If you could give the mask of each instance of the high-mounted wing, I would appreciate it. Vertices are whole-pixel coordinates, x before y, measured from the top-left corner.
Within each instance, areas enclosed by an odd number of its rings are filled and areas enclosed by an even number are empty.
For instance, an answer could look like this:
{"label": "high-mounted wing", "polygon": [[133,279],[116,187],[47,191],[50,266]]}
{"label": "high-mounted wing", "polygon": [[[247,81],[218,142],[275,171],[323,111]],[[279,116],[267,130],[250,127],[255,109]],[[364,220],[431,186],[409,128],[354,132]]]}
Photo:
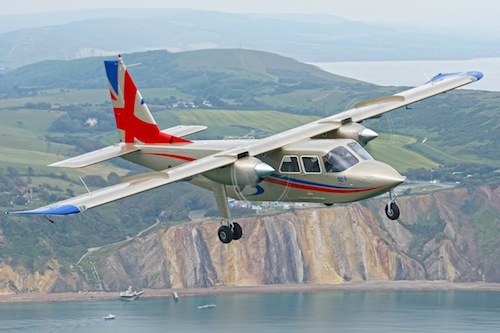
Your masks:
{"label": "high-mounted wing", "polygon": [[119,184],[107,187],[52,204],[31,210],[8,212],[6,214],[32,214],[55,215],[64,215],[77,213],[123,198],[142,192],[188,178],[207,171],[234,163],[237,157],[215,154],[191,162],[161,171],[148,173],[134,177]]}
{"label": "high-mounted wing", "polygon": [[425,84],[402,92],[394,95],[364,102],[358,103],[354,108],[330,117],[334,119],[346,119],[351,118],[352,122],[359,122],[371,118],[377,117],[387,112],[428,98],[447,91],[452,90],[479,80],[483,77],[483,73],[475,71],[457,73],[439,74],[434,77]]}
{"label": "high-mounted wing", "polygon": [[247,152],[249,156],[253,156],[274,150],[292,143],[317,136],[334,130],[349,122],[360,122],[367,119],[380,116],[385,113],[439,94],[474,82],[482,78],[483,74],[480,72],[465,72],[461,73],[439,74],[423,85],[410,89],[394,95],[359,103],[352,109],[285,131],[254,142],[242,147],[230,150],[232,153],[241,154]]}

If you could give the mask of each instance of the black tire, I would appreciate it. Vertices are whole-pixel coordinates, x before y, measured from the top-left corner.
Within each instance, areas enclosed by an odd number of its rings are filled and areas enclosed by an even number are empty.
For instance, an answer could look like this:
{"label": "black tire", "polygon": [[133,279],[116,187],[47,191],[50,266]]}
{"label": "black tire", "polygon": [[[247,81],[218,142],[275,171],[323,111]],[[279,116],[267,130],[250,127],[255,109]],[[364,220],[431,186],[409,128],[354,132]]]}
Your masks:
{"label": "black tire", "polygon": [[237,223],[233,223],[232,234],[233,235],[232,238],[234,240],[239,240],[242,236],[242,227]]}
{"label": "black tire", "polygon": [[[400,215],[400,211],[399,208],[395,202],[392,202],[387,205],[386,204],[385,211],[386,215],[389,219],[394,220],[398,219]],[[391,212],[389,212],[389,211],[389,206],[390,204]]]}
{"label": "black tire", "polygon": [[226,244],[232,241],[233,237],[233,234],[231,230],[228,226],[221,226],[218,230],[218,236],[221,242]]}

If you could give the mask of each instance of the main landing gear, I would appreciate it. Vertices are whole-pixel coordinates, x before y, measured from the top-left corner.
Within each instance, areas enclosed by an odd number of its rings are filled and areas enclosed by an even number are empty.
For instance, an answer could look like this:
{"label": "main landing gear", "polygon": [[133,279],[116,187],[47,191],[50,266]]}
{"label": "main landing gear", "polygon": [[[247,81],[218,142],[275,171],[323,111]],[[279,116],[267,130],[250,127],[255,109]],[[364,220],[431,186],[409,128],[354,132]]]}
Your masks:
{"label": "main landing gear", "polygon": [[226,225],[222,225],[218,230],[218,234],[219,240],[223,243],[227,244],[233,240],[239,240],[242,236],[242,230],[241,225],[235,222],[231,223],[228,221],[226,221]]}
{"label": "main landing gear", "polygon": [[225,244],[229,243],[233,240],[239,240],[242,236],[242,227],[237,223],[231,221],[231,217],[227,200],[227,195],[226,190],[224,185],[212,181],[212,187],[215,197],[218,208],[220,213],[223,218],[221,221],[221,225],[218,230],[218,236],[220,241]]}
{"label": "main landing gear", "polygon": [[385,210],[386,215],[389,219],[394,220],[398,219],[400,215],[400,210],[395,201],[396,197],[396,195],[393,190],[389,191],[390,202],[386,205]]}

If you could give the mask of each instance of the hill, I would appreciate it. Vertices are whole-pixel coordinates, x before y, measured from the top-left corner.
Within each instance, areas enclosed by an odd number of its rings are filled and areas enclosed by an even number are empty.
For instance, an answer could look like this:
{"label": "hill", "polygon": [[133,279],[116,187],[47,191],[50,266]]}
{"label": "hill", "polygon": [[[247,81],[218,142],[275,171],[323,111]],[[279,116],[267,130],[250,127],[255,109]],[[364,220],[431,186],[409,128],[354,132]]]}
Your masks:
{"label": "hill", "polygon": [[12,17],[1,17],[0,30],[0,68],[7,70],[48,59],[58,60],[158,49],[166,49],[174,52],[207,49],[245,48],[270,51],[308,62],[334,61],[417,59],[445,59],[491,57],[500,55],[498,36],[491,37],[469,31],[465,34],[426,27],[422,27],[351,21],[339,17],[323,15],[269,15],[233,14],[217,12],[186,10],[127,10],[111,9],[107,11],[87,12],[54,12]]}
{"label": "hill", "polygon": [[[271,53],[252,50],[231,49],[227,50],[209,50],[174,53],[162,51],[153,51],[124,55],[127,64],[141,63],[129,68],[148,103],[154,110],[162,111],[173,101],[209,100],[214,108],[233,110],[237,109],[272,110],[300,115],[321,117],[340,112],[363,100],[395,93],[404,89],[400,87],[381,87],[327,73],[314,66]],[[396,110],[380,119],[366,122],[367,126],[381,132],[413,136],[416,140],[408,147],[440,163],[467,163],[480,161],[494,167],[499,167],[500,154],[496,147],[497,139],[499,107],[497,103],[498,93],[459,90],[412,105],[410,110]],[[109,58],[98,57],[68,61],[46,61],[22,67],[0,76],[0,86],[4,99],[0,101],[0,107],[23,106],[27,103],[71,104],[78,103],[100,103],[103,113],[97,113],[98,117],[110,116],[104,71],[102,61]],[[107,131],[113,128],[113,117],[106,119]],[[469,124],[476,124],[481,130],[477,129]],[[76,114],[69,111],[69,116]]]}

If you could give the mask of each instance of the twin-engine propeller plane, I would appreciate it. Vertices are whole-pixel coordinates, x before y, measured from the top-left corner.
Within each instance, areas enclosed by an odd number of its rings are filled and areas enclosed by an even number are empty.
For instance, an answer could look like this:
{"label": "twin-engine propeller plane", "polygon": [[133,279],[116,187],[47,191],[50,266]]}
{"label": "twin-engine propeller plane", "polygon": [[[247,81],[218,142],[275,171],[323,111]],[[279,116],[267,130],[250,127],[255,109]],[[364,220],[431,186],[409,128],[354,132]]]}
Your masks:
{"label": "twin-engine propeller plane", "polygon": [[32,210],[14,211],[7,214],[24,214],[61,215],[79,213],[98,206],[148,190],[179,181],[186,181],[213,191],[222,218],[222,224],[218,230],[218,237],[224,244],[242,238],[242,227],[231,220],[227,198],[249,198],[253,201],[313,202],[327,205],[357,201],[389,192],[389,201],[385,209],[388,219],[398,219],[400,211],[395,201],[393,189],[406,180],[393,167],[372,158],[363,147],[378,134],[361,125],[362,120],[379,117],[384,113],[479,80],[484,75],[480,72],[463,72],[437,75],[423,85],[392,95],[358,103],[351,109],[262,139],[244,140],[188,140],[184,136],[207,129],[205,126],[178,126],[163,130],[159,129],[123,61],[120,55],[117,60],[104,61],[120,142],[114,145],[51,164],[50,166],[76,168],[84,167],[116,157],[120,157],[155,170],[123,181],[119,184],[104,188]]}

